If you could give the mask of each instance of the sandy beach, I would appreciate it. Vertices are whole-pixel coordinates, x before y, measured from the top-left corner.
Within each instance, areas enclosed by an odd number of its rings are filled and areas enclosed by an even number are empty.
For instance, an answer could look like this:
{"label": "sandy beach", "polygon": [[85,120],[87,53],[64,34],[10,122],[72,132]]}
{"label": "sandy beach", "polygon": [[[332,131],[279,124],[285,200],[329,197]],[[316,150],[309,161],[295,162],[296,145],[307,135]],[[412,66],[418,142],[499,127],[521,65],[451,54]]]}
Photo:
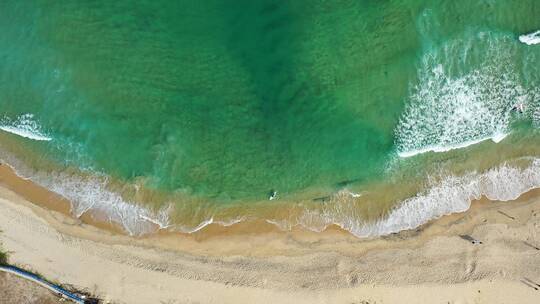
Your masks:
{"label": "sandy beach", "polygon": [[50,291],[34,283],[7,273],[0,273],[0,303],[4,304],[15,303],[30,303],[53,304],[58,302],[58,298]]}
{"label": "sandy beach", "polygon": [[[537,303],[540,298],[539,286],[540,280],[540,239],[538,234],[540,205],[538,194],[533,191],[512,202],[491,202],[486,200],[475,202],[469,211],[444,217],[415,230],[370,240],[360,240],[336,228],[320,233],[310,233],[303,231],[280,232],[265,228],[248,234],[240,226],[223,229],[210,228],[193,235],[165,233],[138,238],[126,236],[104,225],[97,227],[87,221],[70,217],[59,207],[54,210],[27,200],[39,190],[36,186],[3,171],[0,192],[0,241],[10,253],[10,262],[38,272],[51,280],[72,285],[112,303],[425,303]],[[41,203],[51,200],[46,191],[35,197]],[[474,245],[465,235],[482,242]]]}
{"label": "sandy beach", "polygon": [[0,8],[0,304],[46,304],[67,301],[89,304],[282,304],[458,304],[540,304],[540,0],[368,1],[257,1],[137,0],[49,1],[4,0]]}

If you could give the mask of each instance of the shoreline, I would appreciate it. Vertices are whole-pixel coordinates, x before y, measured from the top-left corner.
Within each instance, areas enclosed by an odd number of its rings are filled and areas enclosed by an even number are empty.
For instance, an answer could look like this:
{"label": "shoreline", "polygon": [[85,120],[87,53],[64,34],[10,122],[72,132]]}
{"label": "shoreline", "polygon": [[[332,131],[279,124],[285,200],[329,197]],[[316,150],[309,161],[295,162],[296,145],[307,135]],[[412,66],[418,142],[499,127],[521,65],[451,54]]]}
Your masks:
{"label": "shoreline", "polygon": [[[400,246],[416,243],[420,244],[428,241],[431,237],[443,235],[447,236],[456,235],[457,231],[470,231],[477,223],[470,222],[470,217],[486,209],[496,208],[493,203],[501,206],[514,202],[521,202],[540,197],[540,188],[529,190],[513,201],[492,201],[484,196],[477,200],[472,200],[469,208],[462,212],[456,212],[434,218],[413,229],[407,229],[381,236],[367,237],[358,237],[334,223],[322,231],[313,231],[300,226],[294,226],[289,230],[282,230],[276,225],[262,219],[235,223],[231,225],[223,225],[216,223],[211,223],[194,232],[187,233],[162,229],[140,236],[129,235],[125,229],[116,222],[99,220],[100,214],[92,209],[77,218],[71,212],[71,202],[62,196],[39,185],[31,180],[19,176],[10,164],[2,163],[0,167],[0,189],[11,191],[32,205],[35,212],[60,232],[69,234],[73,232],[70,228],[77,227],[75,236],[89,237],[108,243],[118,242],[128,244],[135,241],[139,246],[172,250],[199,255],[218,256],[231,255],[242,255],[248,250],[252,256],[261,256],[281,254],[290,255],[310,253],[307,251],[294,251],[292,246],[285,246],[285,250],[278,250],[279,246],[267,243],[266,237],[277,241],[282,245],[292,240],[300,244],[317,244],[319,250],[323,249],[333,251],[335,243],[342,243],[352,247],[349,251],[354,253],[365,252],[378,248],[380,242],[400,242]],[[87,230],[93,230],[99,234],[106,235],[110,240],[91,237]],[[222,244],[219,251],[214,251],[216,242]],[[231,242],[241,246],[230,247],[226,245]],[[461,223],[457,230],[454,223]],[[64,223],[69,223],[70,227],[65,227]]]}
{"label": "shoreline", "polygon": [[[88,228],[95,229],[116,239],[133,239],[146,246],[173,249],[181,248],[188,252],[198,254],[205,254],[201,249],[206,250],[206,254],[213,255],[212,251],[204,246],[209,242],[221,242],[225,243],[248,238],[257,244],[257,249],[266,246],[266,242],[258,243],[258,235],[268,235],[277,240],[293,239],[297,242],[316,243],[321,247],[326,243],[334,244],[338,241],[365,248],[367,244],[376,244],[378,240],[398,240],[402,242],[415,236],[421,231],[423,236],[440,234],[445,226],[464,217],[467,212],[472,212],[489,201],[485,198],[473,202],[467,211],[449,214],[440,218],[432,219],[419,227],[381,236],[361,238],[335,224],[329,226],[321,232],[312,231],[301,227],[294,227],[289,230],[282,230],[277,226],[262,219],[248,222],[240,222],[228,226],[212,223],[195,232],[185,233],[176,231],[160,230],[140,236],[131,236],[117,223],[98,220],[99,215],[93,211],[85,213],[77,219],[71,212],[71,202],[62,196],[43,187],[28,179],[23,178],[18,175],[13,167],[5,163],[0,166],[0,187],[8,189],[37,207],[33,210],[44,218],[60,232],[71,233],[61,225],[67,221],[72,225],[80,226],[80,232],[84,234],[84,230]],[[247,250],[251,250],[252,255],[263,250],[253,250],[252,246],[236,248],[231,251],[224,250],[218,251],[217,255],[229,254],[230,255],[241,254]],[[540,189],[529,191],[536,194],[540,197]],[[291,255],[290,248],[288,248],[286,254]],[[64,218],[60,223],[57,221],[59,217]],[[266,247],[264,251],[269,251]]]}
{"label": "shoreline", "polygon": [[[66,215],[59,210],[46,209],[1,186],[0,194],[0,240],[11,253],[11,262],[37,271],[48,278],[67,283],[116,303],[153,303],[163,301],[174,303],[196,302],[205,303],[346,303],[366,301],[370,303],[459,303],[475,298],[478,303],[499,303],[515,301],[518,294],[520,303],[535,303],[539,293],[519,280],[526,278],[540,283],[540,256],[534,247],[540,246],[540,238],[536,232],[540,226],[540,191],[534,190],[511,202],[491,202],[486,199],[474,202],[467,212],[441,217],[417,229],[372,239],[359,239],[335,227],[319,233],[296,230],[285,232],[265,228],[249,233],[239,224],[225,230],[214,227],[188,236],[177,233],[162,233],[136,238],[121,234]],[[484,243],[475,246],[459,236],[468,235]]]}
{"label": "shoreline", "polygon": [[[460,187],[446,188],[446,182],[430,185],[429,191],[404,199],[381,219],[358,226],[358,222],[352,223],[344,223],[339,220],[327,222],[323,227],[315,229],[300,222],[283,227],[281,223],[262,218],[254,218],[226,223],[210,219],[192,232],[184,232],[175,228],[171,229],[146,217],[146,211],[153,212],[133,204],[132,208],[142,208],[143,213],[131,213],[123,214],[123,210],[111,210],[119,213],[112,217],[107,211],[91,206],[80,214],[70,198],[51,190],[29,178],[22,177],[9,163],[0,163],[0,184],[17,193],[29,201],[46,209],[56,211],[81,222],[115,234],[134,236],[139,239],[151,239],[156,236],[188,239],[198,242],[218,236],[236,236],[255,235],[263,233],[274,233],[278,235],[286,235],[290,234],[306,236],[310,239],[340,238],[363,242],[379,238],[390,238],[402,235],[410,235],[410,231],[422,230],[444,217],[455,217],[486,201],[511,201],[525,197],[532,193],[540,193],[540,176],[534,172],[540,165],[540,159],[532,158],[518,158],[513,162],[530,161],[530,167],[520,168],[504,163],[483,173],[463,176],[449,176],[449,184],[460,182]],[[151,231],[143,234],[132,234],[126,224],[118,222],[117,217],[129,217],[134,215],[144,221]],[[510,175],[506,178],[523,179],[519,185],[504,185],[505,175]],[[70,185],[75,193],[81,184]],[[444,193],[449,191],[454,193],[447,197]],[[414,211],[427,214],[416,216]],[[502,189],[500,193],[496,193],[498,186]],[[359,230],[368,233],[358,235]],[[348,191],[335,193],[340,195]],[[379,232],[374,234],[372,229]],[[485,182],[480,181],[487,178]]]}

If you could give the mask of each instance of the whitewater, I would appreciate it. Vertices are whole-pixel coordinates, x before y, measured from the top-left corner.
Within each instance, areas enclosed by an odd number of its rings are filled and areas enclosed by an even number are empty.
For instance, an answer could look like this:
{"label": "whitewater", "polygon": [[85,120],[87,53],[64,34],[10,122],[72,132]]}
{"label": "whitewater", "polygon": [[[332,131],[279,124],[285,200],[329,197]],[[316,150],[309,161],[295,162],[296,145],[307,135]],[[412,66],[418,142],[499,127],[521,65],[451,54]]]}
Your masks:
{"label": "whitewater", "polygon": [[529,45],[531,45],[540,44],[540,30],[532,33],[519,36],[519,40],[523,43]]}
{"label": "whitewater", "polygon": [[70,200],[73,217],[89,215],[122,227],[128,234],[143,235],[161,230],[193,233],[211,225],[231,226],[241,222],[266,221],[287,230],[298,226],[318,232],[335,223],[359,237],[371,237],[411,229],[445,214],[467,210],[471,202],[482,197],[509,201],[538,185],[540,110],[540,60],[538,14],[534,1],[403,1],[373,4],[362,2],[293,2],[277,6],[256,0],[242,10],[219,0],[186,7],[178,1],[164,6],[148,0],[144,10],[133,11],[129,1],[119,0],[115,5],[102,0],[93,5],[76,4],[47,6],[40,2],[6,3],[0,13],[3,24],[0,39],[0,86],[0,151],[16,155],[21,160],[13,165],[25,177]]}
{"label": "whitewater", "polygon": [[34,115],[28,113],[19,116],[13,121],[7,118],[2,119],[0,123],[0,130],[26,138],[39,141],[50,141],[53,139],[45,134],[41,131],[40,125],[34,120]]}

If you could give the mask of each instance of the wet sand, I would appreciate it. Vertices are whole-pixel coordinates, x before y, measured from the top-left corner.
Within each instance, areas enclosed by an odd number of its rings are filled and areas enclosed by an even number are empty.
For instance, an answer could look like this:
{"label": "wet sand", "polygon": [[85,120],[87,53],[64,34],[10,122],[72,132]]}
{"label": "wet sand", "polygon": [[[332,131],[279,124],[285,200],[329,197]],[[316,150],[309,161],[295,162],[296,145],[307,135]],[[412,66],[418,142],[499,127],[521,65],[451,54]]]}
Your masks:
{"label": "wet sand", "polygon": [[[18,178],[7,166],[0,166],[0,240],[11,253],[11,262],[39,272],[49,279],[69,284],[118,303],[536,303],[540,297],[540,292],[534,289],[536,283],[540,284],[540,240],[538,233],[540,224],[540,201],[538,191],[532,191],[511,202],[476,201],[469,211],[435,220],[417,229],[370,240],[360,240],[334,226],[321,234],[302,231],[281,232],[267,224],[240,224],[229,227],[211,226],[195,234],[161,233],[140,238],[126,236],[111,224],[95,222],[90,216],[78,220],[69,216],[69,203],[30,182]],[[478,240],[483,244],[472,244],[466,236]]]}

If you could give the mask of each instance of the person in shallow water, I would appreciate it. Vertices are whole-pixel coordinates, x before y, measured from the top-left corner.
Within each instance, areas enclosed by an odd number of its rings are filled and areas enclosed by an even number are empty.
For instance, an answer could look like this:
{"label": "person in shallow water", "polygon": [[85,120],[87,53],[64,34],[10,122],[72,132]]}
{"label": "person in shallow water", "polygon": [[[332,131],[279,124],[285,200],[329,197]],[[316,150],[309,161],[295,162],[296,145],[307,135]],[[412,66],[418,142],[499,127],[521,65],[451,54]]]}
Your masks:
{"label": "person in shallow water", "polygon": [[519,113],[523,113],[523,102],[522,104],[521,102],[517,104],[512,107],[512,111],[515,111]]}
{"label": "person in shallow water", "polygon": [[269,193],[269,200],[273,200],[276,199],[277,195],[277,191],[276,191],[272,189],[271,189]]}
{"label": "person in shallow water", "polygon": [[514,111],[518,112],[519,113],[523,113],[524,111],[524,107],[523,103],[519,103],[515,105],[514,105],[511,110]]}

